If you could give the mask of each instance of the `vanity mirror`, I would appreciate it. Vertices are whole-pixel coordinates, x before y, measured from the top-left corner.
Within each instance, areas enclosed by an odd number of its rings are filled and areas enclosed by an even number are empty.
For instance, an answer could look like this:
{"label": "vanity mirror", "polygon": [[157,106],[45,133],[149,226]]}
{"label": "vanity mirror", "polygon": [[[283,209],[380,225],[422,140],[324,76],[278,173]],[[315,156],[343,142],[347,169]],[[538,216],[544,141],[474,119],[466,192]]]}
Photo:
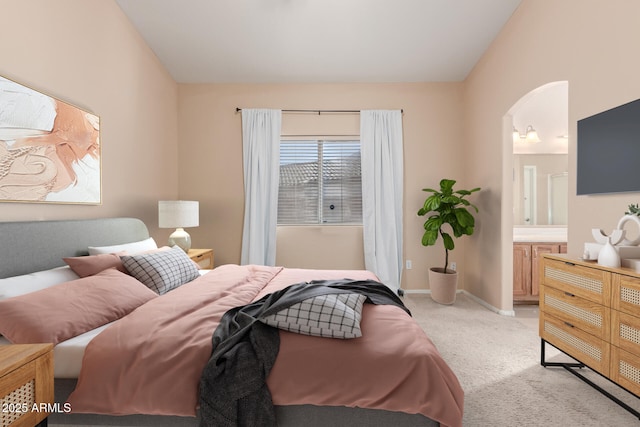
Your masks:
{"label": "vanity mirror", "polygon": [[514,210],[514,226],[567,226],[568,190],[568,154],[514,154]]}

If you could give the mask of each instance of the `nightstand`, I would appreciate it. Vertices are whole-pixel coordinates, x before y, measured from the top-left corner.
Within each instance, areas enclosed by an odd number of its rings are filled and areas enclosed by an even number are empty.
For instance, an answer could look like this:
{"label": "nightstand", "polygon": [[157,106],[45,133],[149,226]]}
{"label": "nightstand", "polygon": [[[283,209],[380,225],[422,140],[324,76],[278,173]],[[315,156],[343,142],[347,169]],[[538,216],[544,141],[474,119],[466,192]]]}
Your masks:
{"label": "nightstand", "polygon": [[32,427],[37,425],[46,426],[48,413],[54,405],[53,348],[53,344],[15,344],[15,345],[0,345],[0,425],[12,427]]}
{"label": "nightstand", "polygon": [[190,249],[188,252],[188,256],[195,262],[199,265],[200,269],[214,269],[214,257],[212,249]]}

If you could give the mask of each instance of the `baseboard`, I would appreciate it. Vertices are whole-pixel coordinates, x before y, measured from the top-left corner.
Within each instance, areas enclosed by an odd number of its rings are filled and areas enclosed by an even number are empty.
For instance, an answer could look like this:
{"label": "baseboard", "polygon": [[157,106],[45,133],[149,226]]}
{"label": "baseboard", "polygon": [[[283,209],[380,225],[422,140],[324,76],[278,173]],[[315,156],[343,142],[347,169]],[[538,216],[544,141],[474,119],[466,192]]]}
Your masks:
{"label": "baseboard", "polygon": [[[413,289],[409,290],[403,290],[405,294],[431,294],[431,291],[428,289]],[[458,289],[456,292],[457,294],[465,291]]]}
{"label": "baseboard", "polygon": [[404,290],[404,293],[407,294],[430,294],[430,290],[422,289],[411,289],[409,290]]}
{"label": "baseboard", "polygon": [[515,317],[515,310],[502,310],[495,307],[489,304],[485,301],[468,292],[465,290],[461,291],[471,299],[488,309],[500,315]]}
{"label": "baseboard", "polygon": [[[489,304],[485,301],[477,297],[465,290],[458,289],[456,293],[464,293],[468,297],[489,310],[496,313],[500,315],[514,317],[515,315],[515,310],[502,310],[495,307]],[[427,289],[412,289],[408,290],[403,290],[404,294],[429,294],[432,292]]]}

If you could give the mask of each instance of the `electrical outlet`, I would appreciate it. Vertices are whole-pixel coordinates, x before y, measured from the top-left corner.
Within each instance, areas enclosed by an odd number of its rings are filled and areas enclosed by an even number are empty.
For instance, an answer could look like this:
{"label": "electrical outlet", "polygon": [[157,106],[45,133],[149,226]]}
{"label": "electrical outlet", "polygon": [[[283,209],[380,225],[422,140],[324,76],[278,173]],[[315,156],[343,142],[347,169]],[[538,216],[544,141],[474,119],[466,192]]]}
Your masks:
{"label": "electrical outlet", "polygon": [[406,268],[407,270],[411,270],[412,268],[412,261],[410,260],[406,260]]}
{"label": "electrical outlet", "polygon": [[455,270],[457,270],[457,266],[456,262],[451,262],[450,265],[451,270],[457,271]]}

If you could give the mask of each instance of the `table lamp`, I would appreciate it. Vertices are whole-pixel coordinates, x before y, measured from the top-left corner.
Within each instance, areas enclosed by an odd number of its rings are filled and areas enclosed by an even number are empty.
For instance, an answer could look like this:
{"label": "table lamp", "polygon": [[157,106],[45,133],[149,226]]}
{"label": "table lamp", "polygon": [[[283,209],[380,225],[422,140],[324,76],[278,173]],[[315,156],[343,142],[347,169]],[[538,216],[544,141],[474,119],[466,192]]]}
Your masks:
{"label": "table lamp", "polygon": [[171,200],[173,201],[158,201],[159,221],[159,228],[177,228],[169,237],[168,244],[171,246],[177,245],[187,253],[191,247],[191,237],[183,228],[196,227],[199,225],[199,201],[194,201]]}

